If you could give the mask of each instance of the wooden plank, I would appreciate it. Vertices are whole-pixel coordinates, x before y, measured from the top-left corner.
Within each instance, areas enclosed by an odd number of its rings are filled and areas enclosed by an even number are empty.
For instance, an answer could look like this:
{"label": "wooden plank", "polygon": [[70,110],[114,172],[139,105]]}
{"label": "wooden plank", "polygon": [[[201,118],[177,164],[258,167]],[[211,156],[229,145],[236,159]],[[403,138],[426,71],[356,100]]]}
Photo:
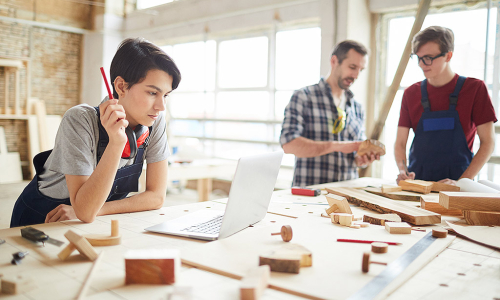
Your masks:
{"label": "wooden plank", "polygon": [[382,185],[381,191],[384,193],[397,192],[398,192],[402,191],[402,187],[398,186],[386,185]]}
{"label": "wooden plank", "polygon": [[439,194],[433,193],[432,193],[425,195],[421,195],[420,203],[420,207],[423,209],[444,215],[451,216],[462,216],[462,210],[456,209],[447,209],[441,205],[439,203]]}
{"label": "wooden plank", "polygon": [[450,209],[472,210],[475,211],[500,211],[500,194],[496,193],[480,193],[458,192],[439,192],[439,203],[444,207]]}
{"label": "wooden plank", "polygon": [[[86,257],[92,261],[94,261],[98,258],[98,254],[97,253],[88,241],[82,236],[70,230],[68,230],[64,235],[76,248],[80,253],[81,254]],[[70,251],[65,249],[64,249],[61,251]]]}
{"label": "wooden plank", "polygon": [[398,185],[402,187],[403,190],[408,191],[412,191],[424,194],[427,194],[431,192],[432,188],[433,182],[431,182],[420,180],[412,180],[406,179],[408,180],[403,180],[399,181]]}
{"label": "wooden plank", "polygon": [[476,211],[464,210],[463,215],[467,223],[467,224],[471,225],[494,226],[500,226],[500,212],[492,212]]}
{"label": "wooden plank", "polygon": [[420,198],[422,194],[417,193],[408,191],[390,192],[383,192],[381,188],[375,188],[370,187],[362,189],[366,191],[383,197],[385,197],[393,200],[412,201],[416,202],[420,201]]}
{"label": "wooden plank", "polygon": [[344,197],[351,203],[382,213],[395,213],[401,217],[402,221],[417,225],[421,225],[436,224],[441,222],[441,217],[438,213],[431,212],[418,208],[406,205],[406,204],[379,196],[371,194],[365,191],[362,191],[351,188],[326,188],[327,191]]}
{"label": "wooden plank", "polygon": [[401,222],[401,218],[396,214],[365,214],[363,217],[363,222],[366,222],[371,224],[380,225],[384,226],[386,222]]}
{"label": "wooden plank", "polygon": [[460,187],[455,185],[448,184],[437,182],[433,182],[432,188],[431,190],[432,192],[449,191],[456,191],[456,192],[460,191]]}

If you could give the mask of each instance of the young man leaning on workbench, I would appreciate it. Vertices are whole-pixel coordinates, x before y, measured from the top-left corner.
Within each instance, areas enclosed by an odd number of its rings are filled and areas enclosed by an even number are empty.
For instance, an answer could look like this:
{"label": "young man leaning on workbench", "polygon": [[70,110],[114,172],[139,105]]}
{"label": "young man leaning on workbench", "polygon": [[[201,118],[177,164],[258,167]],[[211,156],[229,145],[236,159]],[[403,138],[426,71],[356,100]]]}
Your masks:
{"label": "young man leaning on workbench", "polygon": [[[422,70],[426,79],[416,83],[406,89],[403,96],[395,146],[395,157],[400,173],[397,178],[398,182],[405,179],[418,179],[430,181],[438,181],[453,184],[460,178],[474,178],[491,156],[495,146],[494,133],[494,124],[497,120],[494,109],[485,84],[482,80],[460,76],[452,71],[450,63],[453,55],[454,45],[454,35],[450,29],[438,26],[431,26],[416,34],[412,42],[413,57],[417,59],[419,66]],[[406,170],[406,146],[410,128],[414,130],[415,136],[410,150],[408,172]],[[475,156],[472,151],[473,143],[477,131],[480,141],[480,146]]]}
{"label": "young man leaning on workbench", "polygon": [[285,109],[280,142],[285,153],[290,153],[296,156],[293,186],[303,186],[354,179],[358,177],[358,167],[365,167],[380,157],[376,155],[355,155],[362,141],[366,139],[364,127],[364,113],[360,104],[354,100],[354,95],[349,89],[365,66],[366,62],[367,49],[361,44],[355,41],[347,40],[336,45],[330,60],[331,69],[326,79],[322,77],[318,84],[305,87],[294,92],[289,103]]}
{"label": "young man leaning on workbench", "polygon": [[[84,104],[73,107],[66,112],[60,125],[53,150],[40,153],[33,159],[37,174],[17,200],[12,214],[11,227],[48,222],[53,222],[79,218],[83,222],[93,222],[96,216],[156,209],[162,207],[166,191],[169,149],[167,143],[165,118],[163,112],[170,92],[178,86],[181,78],[179,70],[172,59],[162,50],[154,44],[139,39],[127,39],[121,43],[111,63],[110,72],[113,89],[113,97],[106,97],[97,108]],[[138,180],[141,173],[144,159],[147,161],[146,191],[127,198],[128,193],[138,191]]]}

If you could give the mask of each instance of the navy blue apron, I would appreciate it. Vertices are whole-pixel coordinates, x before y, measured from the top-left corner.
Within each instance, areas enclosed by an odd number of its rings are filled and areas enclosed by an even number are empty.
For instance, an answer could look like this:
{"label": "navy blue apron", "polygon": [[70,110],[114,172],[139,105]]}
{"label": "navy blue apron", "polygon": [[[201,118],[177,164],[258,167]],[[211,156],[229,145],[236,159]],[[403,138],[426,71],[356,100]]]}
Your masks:
{"label": "navy blue apron", "polygon": [[460,76],[453,92],[449,97],[450,102],[448,110],[440,111],[430,111],[430,105],[427,90],[427,80],[422,81],[421,86],[422,97],[421,102],[424,110],[418,124],[409,154],[409,165],[408,170],[415,173],[415,179],[430,181],[437,181],[448,178],[457,181],[469,165],[472,159],[473,155],[469,148],[456,108],[459,93],[465,81],[466,77]]}
{"label": "navy blue apron", "polygon": [[[47,214],[61,204],[71,205],[69,198],[61,199],[57,199],[46,196],[41,193],[38,188],[38,175],[43,173],[44,169],[44,165],[52,150],[49,150],[38,154],[34,157],[33,161],[36,173],[32,181],[28,184],[19,197],[16,202],[13,211],[10,227],[14,227],[44,223]],[[149,136],[144,143],[139,147],[133,163],[118,170],[117,171],[113,185],[109,195],[106,201],[112,201],[125,198],[129,192],[138,192],[138,183],[143,167],[143,155],[149,140]],[[99,163],[101,157],[108,143],[109,139],[107,134],[100,121],[98,106],[96,110],[98,116],[99,134],[99,140],[97,146],[97,163]]]}

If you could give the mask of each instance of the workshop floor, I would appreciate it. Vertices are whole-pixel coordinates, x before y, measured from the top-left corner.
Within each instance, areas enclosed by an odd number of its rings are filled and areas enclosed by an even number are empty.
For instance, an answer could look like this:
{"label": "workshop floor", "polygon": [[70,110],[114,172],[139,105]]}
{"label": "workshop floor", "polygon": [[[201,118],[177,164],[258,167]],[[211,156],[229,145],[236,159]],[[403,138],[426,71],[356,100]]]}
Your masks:
{"label": "workshop floor", "polygon": [[[11,215],[14,204],[18,197],[29,182],[30,181],[24,181],[19,183],[0,184],[0,229],[9,228]],[[196,190],[174,187],[169,187],[165,201],[163,206],[171,206],[190,203],[198,201],[198,194]],[[226,198],[228,195],[218,190],[214,190],[210,196],[210,200],[222,198]]]}

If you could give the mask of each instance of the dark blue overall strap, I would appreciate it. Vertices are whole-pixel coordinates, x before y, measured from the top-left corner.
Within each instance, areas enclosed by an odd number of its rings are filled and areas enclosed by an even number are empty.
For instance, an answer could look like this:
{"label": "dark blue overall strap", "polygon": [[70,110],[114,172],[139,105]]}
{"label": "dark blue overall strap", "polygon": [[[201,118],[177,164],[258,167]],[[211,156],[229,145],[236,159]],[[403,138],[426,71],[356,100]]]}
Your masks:
{"label": "dark blue overall strap", "polygon": [[[106,148],[109,141],[109,138],[107,133],[105,129],[102,125],[100,119],[100,111],[98,105],[97,107],[93,107],[95,108],[98,119],[99,137],[99,139],[97,143],[97,162],[98,164]],[[150,134],[139,148],[143,148],[145,149],[148,145],[151,134]],[[141,155],[141,159],[140,157],[139,161],[142,161],[142,155],[144,152],[145,151],[139,152],[137,153]],[[149,132],[151,133],[153,129],[151,125],[149,128]],[[137,162],[138,161],[137,156],[136,157],[135,161]]]}
{"label": "dark blue overall strap", "polygon": [[449,106],[449,110],[455,110],[458,100],[458,96],[463,85],[467,77],[461,76],[460,75],[455,86],[455,88],[452,94],[450,94],[449,99],[450,103]]}
{"label": "dark blue overall strap", "polygon": [[428,97],[427,88],[427,81],[425,78],[421,83],[421,103],[423,107],[425,112],[429,112],[430,110],[430,105]]}

